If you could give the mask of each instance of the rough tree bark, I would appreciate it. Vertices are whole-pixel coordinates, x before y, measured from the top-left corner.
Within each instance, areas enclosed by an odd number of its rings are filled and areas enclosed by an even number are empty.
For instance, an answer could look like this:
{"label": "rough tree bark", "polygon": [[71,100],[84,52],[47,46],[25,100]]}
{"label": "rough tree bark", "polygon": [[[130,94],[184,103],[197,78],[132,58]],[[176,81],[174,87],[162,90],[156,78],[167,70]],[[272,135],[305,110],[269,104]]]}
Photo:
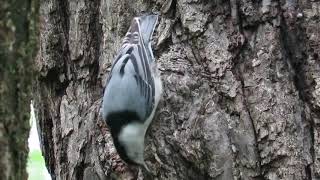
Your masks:
{"label": "rough tree bark", "polygon": [[48,167],[53,179],[128,179],[134,176],[119,159],[112,143],[110,135],[99,113],[106,77],[110,69],[112,60],[127,30],[132,18],[145,12],[158,12],[161,16],[154,42],[155,56],[160,66],[164,87],[164,94],[157,111],[156,117],[147,135],[146,160],[152,171],[151,179],[219,179],[223,180],[238,179],[310,179],[320,179],[320,64],[319,56],[320,48],[320,2],[315,0],[297,1],[293,0],[279,1],[271,0],[253,1],[247,0],[213,1],[203,0],[129,1],[49,0],[41,2],[41,43],[39,58],[36,63],[40,73],[37,83],[37,107],[42,147]]}
{"label": "rough tree bark", "polygon": [[0,2],[0,179],[7,180],[22,180],[27,179],[26,167],[28,154],[28,146],[27,142],[30,126],[29,122],[30,112],[31,93],[32,71],[32,59],[36,53],[36,25],[35,17],[38,15],[36,10],[37,4],[37,0],[4,0]]}

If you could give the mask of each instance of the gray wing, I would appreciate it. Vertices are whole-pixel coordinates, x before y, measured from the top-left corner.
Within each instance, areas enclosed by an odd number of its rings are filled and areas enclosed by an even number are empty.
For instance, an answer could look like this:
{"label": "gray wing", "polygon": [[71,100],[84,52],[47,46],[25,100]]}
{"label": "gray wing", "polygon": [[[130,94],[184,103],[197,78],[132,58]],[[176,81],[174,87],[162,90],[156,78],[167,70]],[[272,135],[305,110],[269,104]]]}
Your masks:
{"label": "gray wing", "polygon": [[[104,108],[107,113],[113,111],[113,109],[119,110],[120,109],[138,112],[141,120],[145,120],[151,113],[154,106],[155,91],[154,88],[154,80],[151,69],[151,64],[154,60],[150,44],[150,40],[157,20],[157,16],[152,15],[150,16],[146,16],[135,18],[134,19],[120,49],[112,67],[107,86],[105,90],[104,101]],[[112,106],[107,103],[113,102]],[[149,32],[141,32],[141,30],[147,31]],[[108,115],[104,115],[105,118]]]}

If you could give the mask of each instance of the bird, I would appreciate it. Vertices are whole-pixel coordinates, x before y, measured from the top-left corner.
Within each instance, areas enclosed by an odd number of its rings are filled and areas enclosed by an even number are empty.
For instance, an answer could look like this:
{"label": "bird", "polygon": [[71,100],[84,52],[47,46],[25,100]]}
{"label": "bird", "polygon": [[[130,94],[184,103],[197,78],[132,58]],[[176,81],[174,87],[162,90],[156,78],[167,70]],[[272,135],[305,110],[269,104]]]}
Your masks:
{"label": "bird", "polygon": [[144,160],[145,138],[146,132],[152,121],[162,93],[162,82],[153,53],[151,45],[152,38],[158,19],[158,15],[141,15],[143,16],[134,17],[129,28],[115,57],[109,74],[103,96],[102,111],[103,118],[110,130],[114,145],[121,159],[130,165],[137,165],[143,167],[149,172],[150,171]]}

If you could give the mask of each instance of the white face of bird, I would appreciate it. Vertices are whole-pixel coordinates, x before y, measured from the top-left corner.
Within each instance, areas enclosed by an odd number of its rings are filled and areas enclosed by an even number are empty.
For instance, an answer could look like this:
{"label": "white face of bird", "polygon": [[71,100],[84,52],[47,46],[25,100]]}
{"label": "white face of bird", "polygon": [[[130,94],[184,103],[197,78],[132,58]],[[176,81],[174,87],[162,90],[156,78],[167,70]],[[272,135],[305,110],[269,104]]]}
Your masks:
{"label": "white face of bird", "polygon": [[131,123],[133,124],[129,124],[122,128],[122,129],[119,135],[119,141],[124,147],[128,157],[133,161],[138,164],[146,167],[144,160],[144,140],[146,129],[146,128],[143,124],[137,123]]}

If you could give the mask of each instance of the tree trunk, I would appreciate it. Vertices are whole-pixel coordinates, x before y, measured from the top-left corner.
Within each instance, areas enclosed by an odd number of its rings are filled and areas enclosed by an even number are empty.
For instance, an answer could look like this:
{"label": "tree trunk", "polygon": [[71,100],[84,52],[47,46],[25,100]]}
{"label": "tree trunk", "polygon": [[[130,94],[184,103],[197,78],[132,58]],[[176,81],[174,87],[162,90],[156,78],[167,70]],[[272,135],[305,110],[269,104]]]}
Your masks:
{"label": "tree trunk", "polygon": [[0,179],[7,180],[22,180],[27,179],[26,167],[28,154],[28,146],[27,142],[30,126],[29,120],[30,112],[32,72],[32,60],[36,51],[36,26],[35,22],[37,1],[33,0],[3,0],[0,4]]}
{"label": "tree trunk", "polygon": [[139,174],[138,179],[219,179],[223,180],[238,179],[266,179],[270,180],[283,179],[320,179],[320,35],[319,16],[320,2],[314,0],[306,1],[282,0],[281,2],[266,0],[256,2],[246,0],[214,1],[200,0],[130,1],[49,0],[41,2],[41,36],[40,53],[37,66],[40,73],[37,83],[37,107],[42,147],[49,171],[54,179],[136,179],[136,171],[127,168],[117,155],[108,130],[99,113],[103,91],[111,64],[133,17],[146,12],[160,12],[160,22],[157,28],[153,47],[162,75],[164,92],[153,123],[147,134],[146,151],[145,159],[152,171],[151,175]]}

